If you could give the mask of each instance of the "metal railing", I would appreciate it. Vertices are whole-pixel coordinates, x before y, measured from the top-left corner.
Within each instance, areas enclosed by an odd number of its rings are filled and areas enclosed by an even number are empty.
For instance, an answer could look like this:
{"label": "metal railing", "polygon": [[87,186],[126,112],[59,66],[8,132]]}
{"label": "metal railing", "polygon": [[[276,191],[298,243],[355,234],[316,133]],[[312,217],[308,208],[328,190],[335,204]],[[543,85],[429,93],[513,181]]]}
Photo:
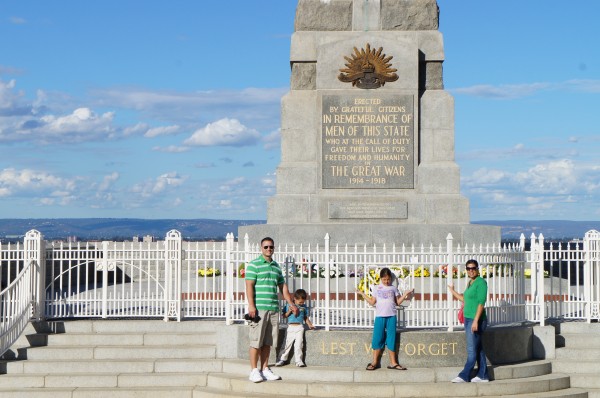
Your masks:
{"label": "metal railing", "polygon": [[[308,292],[313,324],[326,328],[372,328],[375,311],[358,295],[357,288],[368,290],[378,283],[376,277],[381,267],[389,267],[396,276],[395,281],[401,290],[415,288],[415,296],[399,308],[399,326],[407,328],[443,328],[451,330],[459,325],[456,315],[459,307],[447,289],[449,281],[460,292],[467,286],[464,265],[470,257],[479,261],[482,275],[488,283],[487,312],[491,325],[527,321],[544,323],[547,318],[599,319],[600,305],[600,233],[590,230],[582,241],[568,244],[546,244],[542,235],[531,237],[530,250],[525,252],[525,237],[517,244],[500,246],[454,246],[452,236],[448,236],[445,246],[331,246],[326,235],[322,245],[277,246],[274,258],[282,267],[290,292],[301,287]],[[0,297],[2,350],[11,344],[29,319],[93,317],[154,317],[177,320],[200,317],[224,319],[227,324],[242,320],[246,310],[244,266],[259,255],[261,249],[246,238],[238,243],[230,233],[225,242],[185,242],[178,231],[169,231],[162,242],[110,242],[52,243],[45,246],[40,233],[33,230],[27,233],[24,243],[2,247],[0,281],[3,288]]]}

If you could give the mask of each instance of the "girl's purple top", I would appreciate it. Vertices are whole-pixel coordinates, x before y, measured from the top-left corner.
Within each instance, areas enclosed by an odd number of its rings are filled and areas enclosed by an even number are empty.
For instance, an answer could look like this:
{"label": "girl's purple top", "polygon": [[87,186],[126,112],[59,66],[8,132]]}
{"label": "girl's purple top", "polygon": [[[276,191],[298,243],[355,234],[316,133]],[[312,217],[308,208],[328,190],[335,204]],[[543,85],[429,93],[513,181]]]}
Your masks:
{"label": "girl's purple top", "polygon": [[376,309],[376,317],[384,317],[395,316],[397,315],[396,304],[396,298],[399,294],[397,287],[392,285],[388,286],[382,285],[384,284],[379,284],[374,291],[374,296],[377,300],[375,305]]}

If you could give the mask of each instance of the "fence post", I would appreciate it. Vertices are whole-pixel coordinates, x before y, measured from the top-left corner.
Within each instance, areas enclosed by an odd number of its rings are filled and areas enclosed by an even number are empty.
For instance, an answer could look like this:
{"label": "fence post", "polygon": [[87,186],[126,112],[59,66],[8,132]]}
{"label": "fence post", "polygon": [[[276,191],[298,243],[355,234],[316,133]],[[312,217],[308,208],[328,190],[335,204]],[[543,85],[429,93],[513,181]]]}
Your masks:
{"label": "fence post", "polygon": [[538,253],[538,249],[536,241],[536,237],[533,232],[530,237],[530,253],[529,258],[530,280],[530,297],[532,316],[530,320],[537,321],[539,317],[538,307],[539,303],[539,299],[536,285],[536,281],[535,277],[536,273],[536,264]]}
{"label": "fence post", "polygon": [[107,309],[108,303],[108,279],[109,257],[108,253],[109,251],[109,241],[103,241],[102,244],[103,255],[102,280],[102,303],[101,316],[103,319],[107,319],[108,307]]}
{"label": "fence post", "polygon": [[226,281],[225,304],[225,321],[227,326],[233,324],[232,310],[233,292],[233,275],[234,269],[232,260],[233,256],[234,237],[233,233],[228,233],[226,236]]}
{"label": "fence post", "polygon": [[25,247],[24,267],[31,266],[31,298],[30,296],[32,318],[36,320],[43,320],[45,317],[44,305],[45,301],[45,282],[46,278],[45,265],[45,249],[42,234],[36,230],[31,230],[26,233],[24,241]]}
{"label": "fence post", "polygon": [[324,238],[325,274],[325,322],[325,330],[328,331],[330,330],[330,299],[331,301],[330,292],[330,244],[330,236],[327,232]]}
{"label": "fence post", "polygon": [[583,264],[584,296],[584,305],[585,313],[584,315],[587,323],[591,323],[592,315],[593,275],[594,271],[592,267],[591,256],[591,249],[590,234],[589,232],[584,235],[583,248],[584,251],[583,256],[584,260]]}
{"label": "fence post", "polygon": [[[448,280],[451,280],[453,276],[453,271],[455,260],[454,261],[453,242],[453,236],[449,233],[447,236],[447,261],[446,259],[447,267],[447,274]],[[447,310],[448,331],[452,332],[454,329],[454,323],[455,315],[453,301],[454,299],[452,294],[448,288],[446,290],[447,297],[448,311]]]}
{"label": "fence post", "polygon": [[181,319],[181,270],[182,248],[182,242],[181,233],[176,230],[172,230],[167,233],[165,240],[165,311],[164,321],[168,321],[171,318],[175,318],[179,323]]}
{"label": "fence post", "polygon": [[538,276],[539,298],[539,306],[540,326],[545,326],[546,311],[545,304],[545,292],[544,269],[544,250],[545,252],[544,243],[544,237],[540,232],[538,243],[539,247],[538,268]]}

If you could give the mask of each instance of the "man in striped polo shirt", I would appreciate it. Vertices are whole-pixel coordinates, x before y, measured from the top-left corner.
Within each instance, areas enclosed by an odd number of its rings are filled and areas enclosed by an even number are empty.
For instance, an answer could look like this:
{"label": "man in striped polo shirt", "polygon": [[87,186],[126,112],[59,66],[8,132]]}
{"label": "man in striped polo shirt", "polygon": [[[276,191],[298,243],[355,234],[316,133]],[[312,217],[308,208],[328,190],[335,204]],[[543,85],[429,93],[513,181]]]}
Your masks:
{"label": "man in striped polo shirt", "polygon": [[[271,346],[277,347],[279,328],[279,313],[278,290],[280,291],[294,313],[298,315],[298,309],[295,305],[291,296],[279,265],[272,258],[274,251],[274,242],[272,238],[266,237],[261,240],[261,256],[247,264],[245,280],[246,286],[246,295],[248,302],[248,315],[253,320],[257,314],[261,319],[257,322],[251,321],[249,334],[250,348],[249,352],[251,369],[249,380],[256,383],[267,380],[271,381],[282,379],[273,373],[268,365]],[[261,363],[261,369],[257,368],[259,358]]]}

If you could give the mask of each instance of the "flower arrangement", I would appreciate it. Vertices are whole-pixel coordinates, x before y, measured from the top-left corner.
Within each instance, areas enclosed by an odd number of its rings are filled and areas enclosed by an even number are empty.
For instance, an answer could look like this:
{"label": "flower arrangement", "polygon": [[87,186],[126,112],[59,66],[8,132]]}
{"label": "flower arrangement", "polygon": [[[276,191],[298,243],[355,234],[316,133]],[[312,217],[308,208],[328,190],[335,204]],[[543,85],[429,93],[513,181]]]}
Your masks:
{"label": "flower arrangement", "polygon": [[408,268],[403,266],[395,265],[393,265],[389,267],[392,272],[398,278],[403,279],[409,276],[410,272]]}
{"label": "flower arrangement", "polygon": [[416,267],[412,273],[412,276],[417,277],[430,277],[431,275],[430,271],[422,265],[417,268]]}
{"label": "flower arrangement", "polygon": [[238,268],[237,276],[240,278],[245,278],[245,263],[241,263]]}
{"label": "flower arrangement", "polygon": [[[315,278],[319,277],[321,278],[325,278],[325,267],[314,264],[315,263],[309,265],[304,258],[302,263],[297,265],[295,276],[290,273],[290,276],[301,277],[308,277]],[[329,276],[332,278],[337,277],[344,277],[345,275],[340,267],[336,264],[330,264]]]}
{"label": "flower arrangement", "polygon": [[[524,270],[524,274],[525,278],[530,279],[532,275],[531,275],[532,273],[530,268],[528,268]],[[549,273],[548,271],[544,271],[544,278],[549,278]]]}
{"label": "flower arrangement", "polygon": [[458,276],[458,268],[456,267],[450,267],[447,265],[441,265],[438,269],[434,274],[435,277],[448,278],[457,278]]}
{"label": "flower arrangement", "polygon": [[221,271],[219,269],[211,267],[209,268],[204,267],[206,268],[203,268],[198,270],[198,275],[202,277],[210,277],[217,276],[221,275]]}
{"label": "flower arrangement", "polygon": [[374,287],[380,283],[379,269],[370,269],[360,280],[357,286],[357,290],[364,293],[367,297],[372,297],[372,291]]}

